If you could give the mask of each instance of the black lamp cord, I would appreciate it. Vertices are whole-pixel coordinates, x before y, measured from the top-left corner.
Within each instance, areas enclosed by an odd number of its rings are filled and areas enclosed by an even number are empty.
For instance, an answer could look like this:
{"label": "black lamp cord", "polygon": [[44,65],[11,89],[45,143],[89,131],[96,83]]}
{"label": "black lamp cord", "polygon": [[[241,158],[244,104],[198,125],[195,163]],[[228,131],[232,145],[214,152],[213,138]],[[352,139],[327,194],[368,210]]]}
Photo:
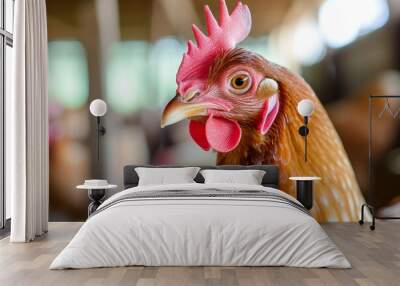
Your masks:
{"label": "black lamp cord", "polygon": [[304,118],[305,134],[304,138],[305,144],[305,150],[304,157],[306,163],[307,161],[307,143],[308,127],[308,118],[306,115]]}
{"label": "black lamp cord", "polygon": [[97,121],[97,158],[99,162],[100,159],[100,127],[101,122],[100,122],[101,120],[99,116],[96,117]]}
{"label": "black lamp cord", "polygon": [[106,134],[106,129],[105,127],[101,125],[101,117],[97,116],[96,118],[97,126],[97,158],[99,162],[100,160],[100,137]]}

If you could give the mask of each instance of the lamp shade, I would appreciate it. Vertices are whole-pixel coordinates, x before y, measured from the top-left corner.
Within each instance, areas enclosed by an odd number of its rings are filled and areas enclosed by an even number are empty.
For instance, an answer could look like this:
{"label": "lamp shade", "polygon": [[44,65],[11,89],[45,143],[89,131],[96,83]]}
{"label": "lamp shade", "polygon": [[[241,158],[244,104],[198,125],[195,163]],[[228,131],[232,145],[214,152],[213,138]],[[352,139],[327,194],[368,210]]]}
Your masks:
{"label": "lamp shade", "polygon": [[308,99],[302,99],[298,104],[297,109],[299,114],[304,117],[310,117],[314,110],[314,105],[312,101]]}
{"label": "lamp shade", "polygon": [[94,99],[90,104],[90,108],[89,106],[90,111],[93,116],[100,117],[105,115],[107,111],[107,105],[103,100],[99,99]]}

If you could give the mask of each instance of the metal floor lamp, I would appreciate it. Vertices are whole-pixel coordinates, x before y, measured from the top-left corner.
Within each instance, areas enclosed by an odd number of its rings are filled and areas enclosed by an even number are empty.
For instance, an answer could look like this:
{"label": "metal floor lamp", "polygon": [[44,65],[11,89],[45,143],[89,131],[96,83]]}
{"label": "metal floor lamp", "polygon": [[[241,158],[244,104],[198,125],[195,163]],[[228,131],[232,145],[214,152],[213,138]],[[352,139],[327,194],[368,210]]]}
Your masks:
{"label": "metal floor lamp", "polygon": [[[400,99],[400,95],[384,95],[380,96],[374,95],[369,95],[369,124],[368,147],[368,169],[369,179],[368,186],[371,191],[373,184],[373,167],[372,144],[373,132],[372,109],[372,105],[373,101],[378,99],[386,101],[383,109],[380,113],[379,118],[386,112],[390,112],[388,113],[395,119],[400,117],[400,110],[393,112],[390,107],[389,99],[396,99],[394,98]],[[364,203],[361,208],[361,218],[359,222],[360,225],[364,224],[364,211],[366,207],[370,210],[372,217],[372,223],[370,227],[371,231],[375,229],[375,210],[373,206],[367,203]],[[400,219],[399,217],[379,217],[379,219]]]}

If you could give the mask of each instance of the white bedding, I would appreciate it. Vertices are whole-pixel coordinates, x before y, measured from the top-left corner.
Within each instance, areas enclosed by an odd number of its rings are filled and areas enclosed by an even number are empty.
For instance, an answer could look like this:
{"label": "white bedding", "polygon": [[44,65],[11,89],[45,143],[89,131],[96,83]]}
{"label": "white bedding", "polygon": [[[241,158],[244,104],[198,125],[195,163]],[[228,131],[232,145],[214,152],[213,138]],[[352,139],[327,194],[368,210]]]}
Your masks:
{"label": "white bedding", "polygon": [[102,204],[98,213],[88,219],[65,249],[61,252],[51,264],[50,269],[104,267],[135,265],[156,266],[192,266],[196,265],[233,266],[280,266],[350,268],[350,264],[341,252],[329,238],[318,223],[309,215],[291,205],[261,198],[209,197],[156,198],[133,200],[117,200],[139,192],[152,191],[185,190],[205,192],[210,189],[221,191],[258,190],[280,195],[298,203],[291,197],[278,190],[261,186],[229,184],[193,184],[135,187],[116,194]]}

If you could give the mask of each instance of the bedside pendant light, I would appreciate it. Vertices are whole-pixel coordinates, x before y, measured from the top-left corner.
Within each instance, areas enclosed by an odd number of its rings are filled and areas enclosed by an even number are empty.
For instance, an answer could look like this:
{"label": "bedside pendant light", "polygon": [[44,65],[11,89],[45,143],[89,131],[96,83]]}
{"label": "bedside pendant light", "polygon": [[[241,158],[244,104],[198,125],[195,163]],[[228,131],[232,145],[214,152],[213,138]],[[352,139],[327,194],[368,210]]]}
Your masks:
{"label": "bedside pendant light", "polygon": [[103,100],[99,99],[95,99],[90,103],[90,107],[89,108],[92,115],[96,117],[97,125],[97,157],[99,161],[100,159],[100,136],[103,136],[106,132],[106,131],[105,127],[101,125],[101,117],[105,115],[107,111],[107,105]]}
{"label": "bedside pendant light", "polygon": [[298,131],[300,135],[304,137],[305,143],[304,159],[306,163],[307,161],[307,137],[309,133],[308,122],[309,118],[313,112],[314,110],[314,105],[312,101],[308,99],[304,99],[299,102],[297,108],[299,114],[303,117],[304,117],[304,125],[300,127]]}

